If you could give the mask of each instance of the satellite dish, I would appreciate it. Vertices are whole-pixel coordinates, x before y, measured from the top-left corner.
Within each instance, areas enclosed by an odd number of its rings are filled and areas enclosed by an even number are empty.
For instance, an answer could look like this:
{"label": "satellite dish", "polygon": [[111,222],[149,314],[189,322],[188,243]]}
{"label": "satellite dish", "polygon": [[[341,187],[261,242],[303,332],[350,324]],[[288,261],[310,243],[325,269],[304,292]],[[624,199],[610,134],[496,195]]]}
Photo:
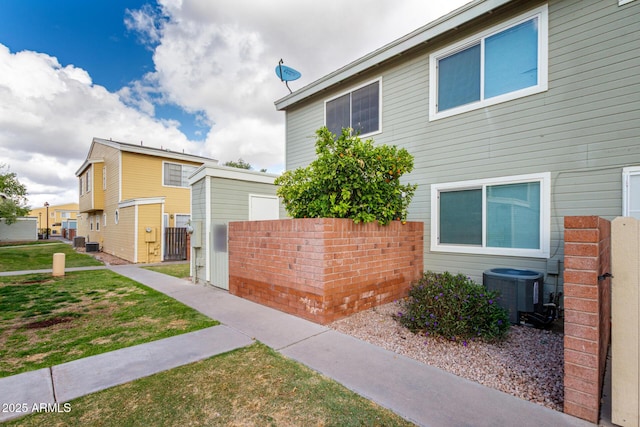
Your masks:
{"label": "satellite dish", "polygon": [[284,82],[287,87],[291,93],[292,92],[288,85],[288,81],[293,81],[298,79],[301,77],[301,73],[294,69],[287,66],[283,65],[283,61],[282,58],[279,62],[278,66],[275,67],[275,72],[282,82]]}

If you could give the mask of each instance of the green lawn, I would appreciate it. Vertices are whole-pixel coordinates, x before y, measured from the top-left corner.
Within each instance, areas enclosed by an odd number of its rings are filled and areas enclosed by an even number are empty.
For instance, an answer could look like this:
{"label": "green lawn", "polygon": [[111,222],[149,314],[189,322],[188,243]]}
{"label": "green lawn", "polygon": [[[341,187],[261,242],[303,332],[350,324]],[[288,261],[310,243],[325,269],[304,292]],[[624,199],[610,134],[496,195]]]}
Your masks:
{"label": "green lawn", "polygon": [[190,277],[190,266],[188,262],[187,263],[165,264],[167,265],[154,266],[144,267],[144,268],[164,274],[179,278],[186,278]]}
{"label": "green lawn", "polygon": [[31,415],[6,425],[41,426],[95,425],[106,426],[323,426],[413,426],[409,422],[374,403],[350,391],[336,382],[284,357],[262,344],[254,345],[199,362],[181,367],[70,401],[68,413],[44,413]]}
{"label": "green lawn", "polygon": [[53,262],[53,253],[65,253],[65,267],[78,267],[103,265],[101,262],[88,255],[76,252],[71,246],[65,243],[57,242],[51,242],[48,244],[38,244],[11,246],[4,246],[0,247],[0,272],[28,270],[51,269]]}
{"label": "green lawn", "polygon": [[49,274],[37,274],[14,276],[0,276],[0,377],[50,366],[109,351],[184,333],[216,325],[215,321],[165,295],[109,270],[69,272],[64,277],[53,277]]}

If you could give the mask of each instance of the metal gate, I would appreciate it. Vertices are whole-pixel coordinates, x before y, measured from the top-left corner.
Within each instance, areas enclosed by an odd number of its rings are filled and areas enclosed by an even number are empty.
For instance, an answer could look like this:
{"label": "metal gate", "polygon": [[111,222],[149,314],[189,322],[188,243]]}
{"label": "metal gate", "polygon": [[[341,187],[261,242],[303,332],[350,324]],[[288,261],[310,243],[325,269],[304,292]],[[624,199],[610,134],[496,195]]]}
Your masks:
{"label": "metal gate", "polygon": [[187,260],[187,229],[182,227],[165,227],[165,248],[164,261]]}

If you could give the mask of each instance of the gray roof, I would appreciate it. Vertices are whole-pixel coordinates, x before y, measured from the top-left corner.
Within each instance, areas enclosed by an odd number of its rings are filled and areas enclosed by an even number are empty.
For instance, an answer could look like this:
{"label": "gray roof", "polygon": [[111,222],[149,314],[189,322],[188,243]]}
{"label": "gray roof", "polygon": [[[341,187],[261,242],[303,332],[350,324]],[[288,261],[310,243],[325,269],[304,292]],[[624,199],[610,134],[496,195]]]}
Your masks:
{"label": "gray roof", "polygon": [[[99,138],[93,138],[91,147],[97,143],[117,149],[121,151],[130,152],[179,160],[193,162],[198,162],[204,164],[217,164],[218,160],[210,158],[179,152],[168,150],[170,149],[156,148],[147,146],[134,144],[121,142]],[[91,148],[90,149],[87,158],[81,166],[76,172],[76,176],[81,175],[88,166],[95,162],[88,158]]]}

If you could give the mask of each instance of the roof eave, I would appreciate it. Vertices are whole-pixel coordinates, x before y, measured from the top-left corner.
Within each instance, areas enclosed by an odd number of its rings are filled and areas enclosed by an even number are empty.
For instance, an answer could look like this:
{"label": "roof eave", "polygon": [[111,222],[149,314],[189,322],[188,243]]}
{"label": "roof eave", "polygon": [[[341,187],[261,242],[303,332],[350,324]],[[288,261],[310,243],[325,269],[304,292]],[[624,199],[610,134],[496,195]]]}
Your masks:
{"label": "roof eave", "polygon": [[374,67],[383,62],[400,55],[443,34],[460,26],[514,0],[475,0],[428,24],[337,70],[280,99],[275,102],[276,109],[280,111],[285,110],[289,107],[332,86]]}

